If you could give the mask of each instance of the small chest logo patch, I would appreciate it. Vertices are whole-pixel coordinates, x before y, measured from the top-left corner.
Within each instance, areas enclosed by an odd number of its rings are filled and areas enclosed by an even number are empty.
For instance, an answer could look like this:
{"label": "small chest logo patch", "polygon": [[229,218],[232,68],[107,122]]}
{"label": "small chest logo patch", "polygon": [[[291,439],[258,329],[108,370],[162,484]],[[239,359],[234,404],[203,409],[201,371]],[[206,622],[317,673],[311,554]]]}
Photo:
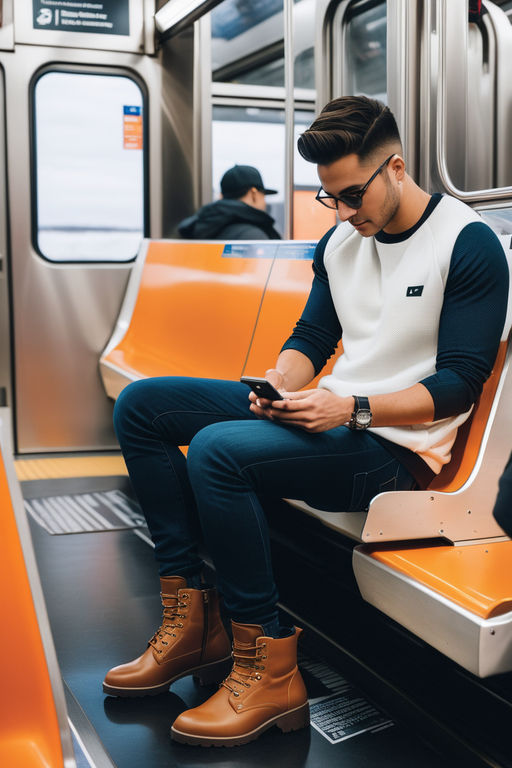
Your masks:
{"label": "small chest logo patch", "polygon": [[407,288],[406,295],[408,297],[418,297],[422,295],[423,290],[424,286],[422,285],[418,285],[420,286],[410,286]]}

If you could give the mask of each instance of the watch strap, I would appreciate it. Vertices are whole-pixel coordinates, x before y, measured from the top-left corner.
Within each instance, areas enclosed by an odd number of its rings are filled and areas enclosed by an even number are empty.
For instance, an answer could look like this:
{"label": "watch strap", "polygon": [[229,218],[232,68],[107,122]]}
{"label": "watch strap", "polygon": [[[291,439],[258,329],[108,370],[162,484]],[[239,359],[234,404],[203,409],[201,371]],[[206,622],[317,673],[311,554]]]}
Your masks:
{"label": "watch strap", "polygon": [[364,396],[360,396],[352,395],[354,399],[354,410],[352,414],[348,424],[349,428],[354,430],[366,428],[358,425],[357,420],[357,415],[360,410],[364,410],[369,412],[371,414],[370,404],[368,397]]}

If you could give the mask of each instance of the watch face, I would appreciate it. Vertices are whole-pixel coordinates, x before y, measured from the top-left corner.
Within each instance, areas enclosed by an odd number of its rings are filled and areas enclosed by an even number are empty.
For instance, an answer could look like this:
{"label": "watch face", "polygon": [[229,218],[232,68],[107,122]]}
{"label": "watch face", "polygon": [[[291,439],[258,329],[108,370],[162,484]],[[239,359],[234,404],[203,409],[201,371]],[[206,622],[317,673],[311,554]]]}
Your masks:
{"label": "watch face", "polygon": [[366,410],[359,410],[356,415],[356,424],[361,428],[365,428],[369,426],[371,422],[372,415],[370,411]]}

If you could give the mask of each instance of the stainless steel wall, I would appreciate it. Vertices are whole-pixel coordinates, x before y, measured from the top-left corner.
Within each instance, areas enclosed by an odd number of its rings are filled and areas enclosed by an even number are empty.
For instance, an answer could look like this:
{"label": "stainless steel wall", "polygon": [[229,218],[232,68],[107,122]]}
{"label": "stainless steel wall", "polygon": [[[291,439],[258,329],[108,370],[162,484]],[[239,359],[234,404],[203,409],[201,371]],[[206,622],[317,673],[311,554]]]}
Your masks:
{"label": "stainless steel wall", "polygon": [[[51,62],[122,68],[135,72],[144,82],[148,91],[150,236],[156,238],[173,230],[184,209],[189,210],[191,197],[192,75],[193,36],[188,32],[166,44],[165,51],[154,57],[136,53],[18,44],[13,52],[0,52],[0,64],[5,72],[7,171],[8,206],[11,235],[10,257],[13,307],[10,334],[13,340],[14,368],[11,372],[14,385],[15,428],[16,447],[19,452],[104,449],[117,447],[111,423],[112,404],[105,395],[98,372],[98,358],[114,327],[131,267],[126,264],[71,264],[47,262],[36,253],[31,242],[31,197],[29,87],[31,78],[40,67]],[[4,317],[0,337],[7,335]]]}

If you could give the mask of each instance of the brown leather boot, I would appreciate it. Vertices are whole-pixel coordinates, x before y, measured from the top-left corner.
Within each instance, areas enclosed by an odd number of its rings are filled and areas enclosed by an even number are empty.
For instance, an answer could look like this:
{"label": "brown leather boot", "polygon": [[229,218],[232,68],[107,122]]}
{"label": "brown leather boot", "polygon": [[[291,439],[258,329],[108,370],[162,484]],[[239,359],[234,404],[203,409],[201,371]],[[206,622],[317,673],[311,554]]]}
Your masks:
{"label": "brown leather boot", "polygon": [[192,673],[205,685],[221,681],[230,666],[230,643],[220,617],[218,595],[216,589],[188,589],[184,578],[177,576],[160,578],[163,610],[162,625],[149,642],[146,651],[134,661],[115,667],[108,672],[103,684],[103,691],[111,695],[124,697],[154,695],[166,691],[173,682]]}
{"label": "brown leather boot", "polygon": [[293,636],[277,639],[263,636],[262,626],[256,625],[245,625],[233,622],[233,668],[216,693],[200,706],[183,712],[175,721],[171,730],[172,739],[182,743],[206,746],[232,746],[244,744],[253,740],[275,724],[285,732],[301,729],[309,724],[309,708],[305,686],[297,666],[297,640],[302,630],[296,627]]}

